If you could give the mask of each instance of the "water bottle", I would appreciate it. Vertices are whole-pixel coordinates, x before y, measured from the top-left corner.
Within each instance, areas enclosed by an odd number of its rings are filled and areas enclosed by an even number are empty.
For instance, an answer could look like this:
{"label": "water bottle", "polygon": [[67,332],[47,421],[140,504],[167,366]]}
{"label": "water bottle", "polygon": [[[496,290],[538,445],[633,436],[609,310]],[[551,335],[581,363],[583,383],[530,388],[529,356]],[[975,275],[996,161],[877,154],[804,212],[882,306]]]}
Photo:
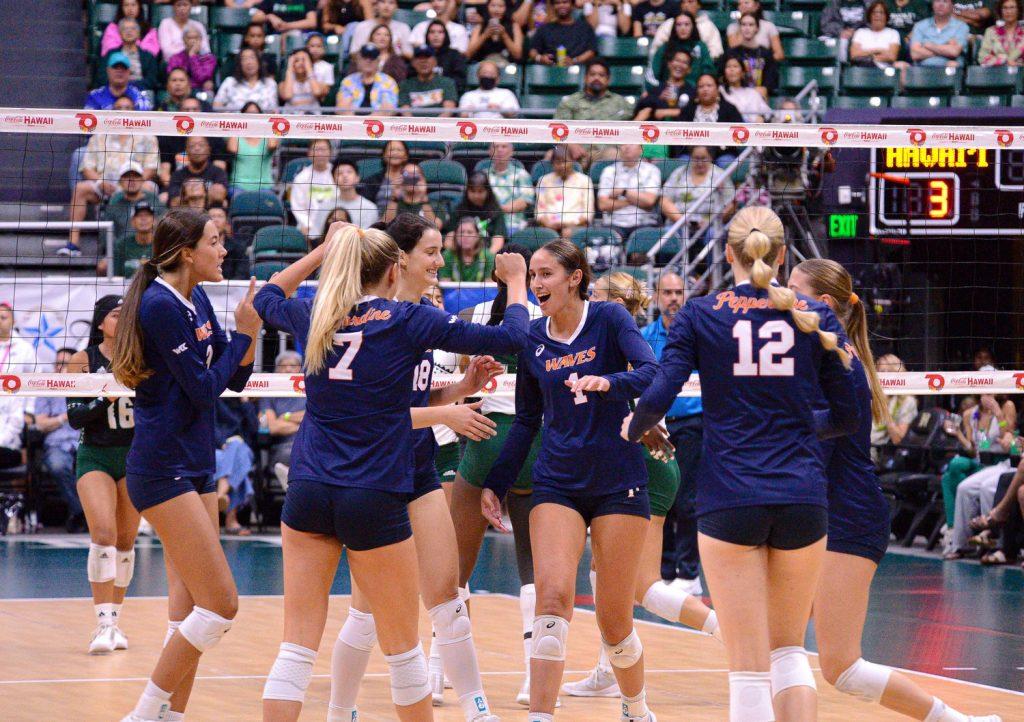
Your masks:
{"label": "water bottle", "polygon": [[568,58],[567,51],[566,47],[563,45],[559,45],[556,50],[556,64],[560,66],[566,66]]}
{"label": "water bottle", "polygon": [[264,435],[269,435],[269,423],[267,415],[265,411],[259,413],[259,434]]}

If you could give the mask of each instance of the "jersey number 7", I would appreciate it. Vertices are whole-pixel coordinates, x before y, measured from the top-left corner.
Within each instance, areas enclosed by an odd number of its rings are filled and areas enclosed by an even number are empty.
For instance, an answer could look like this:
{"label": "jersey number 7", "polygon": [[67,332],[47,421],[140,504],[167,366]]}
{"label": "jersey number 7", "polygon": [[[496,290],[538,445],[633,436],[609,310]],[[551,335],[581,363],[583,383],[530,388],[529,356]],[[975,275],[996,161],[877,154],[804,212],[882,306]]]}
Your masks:
{"label": "jersey number 7", "polygon": [[790,350],[794,344],[794,335],[793,328],[783,320],[770,320],[759,327],[758,334],[759,339],[772,339],[763,345],[758,355],[758,363],[753,360],[753,324],[749,319],[735,322],[732,336],[738,340],[739,361],[733,365],[734,376],[794,376],[794,360],[789,357],[778,358]]}
{"label": "jersey number 7", "polygon": [[329,369],[328,376],[330,380],[347,381],[353,380],[353,373],[351,366],[362,344],[363,334],[359,332],[336,333],[333,337],[333,345],[338,346],[347,346],[335,366]]}

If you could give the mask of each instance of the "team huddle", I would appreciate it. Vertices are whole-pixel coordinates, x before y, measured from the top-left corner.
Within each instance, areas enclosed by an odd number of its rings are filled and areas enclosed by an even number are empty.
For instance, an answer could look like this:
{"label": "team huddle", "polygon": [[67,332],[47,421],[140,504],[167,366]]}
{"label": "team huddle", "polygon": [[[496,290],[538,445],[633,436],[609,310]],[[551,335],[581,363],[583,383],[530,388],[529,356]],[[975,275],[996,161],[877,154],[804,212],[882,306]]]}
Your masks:
{"label": "team huddle", "polygon": [[[803,644],[813,616],[823,677],[838,690],[926,722],[998,722],[957,712],[895,670],[862,659],[860,644],[871,581],[889,539],[888,511],[869,457],[869,430],[888,414],[868,344],[866,316],[848,273],[834,261],[811,259],[792,268],[786,288],[776,280],[786,252],[782,223],[770,208],[741,209],[729,227],[726,254],[735,285],[688,301],[673,319],[658,359],[634,320],[650,301],[639,283],[622,273],[593,280],[583,251],[560,239],[533,251],[512,244],[494,259],[498,296],[461,320],[427,300],[443,262],[441,236],[431,223],[406,213],[378,229],[335,224],[322,244],[240,301],[229,340],[199,283],[220,280],[224,251],[215,225],[196,210],[172,209],[156,228],[153,257],[140,268],[113,320],[109,299],[93,321],[102,343],[79,354],[83,370],[110,368],[119,382],[135,389],[134,438],[98,431],[107,417],[118,428],[111,400],[74,404],[76,423],[95,425],[96,488],[109,487],[115,529],[130,528],[141,512],[162,540],[169,584],[169,627],[160,659],[127,722],[183,719],[201,655],[229,632],[238,608],[237,590],[219,541],[213,441],[214,401],[226,388],[245,389],[262,323],[290,334],[304,354],[307,407],[294,444],[281,525],[284,566],[284,635],[263,690],[264,721],[298,720],[325,626],[332,581],[344,550],[352,574],[352,603],[332,651],[329,722],[358,720],[357,697],[373,646],[379,645],[387,663],[397,719],[428,721],[449,680],[467,722],[497,721],[484,690],[473,640],[467,587],[487,524],[505,532],[504,503],[512,522],[521,590],[526,681],[517,698],[534,722],[552,721],[563,694],[599,694],[562,681],[578,568],[589,532],[593,561],[591,574],[602,647],[598,668],[610,671],[599,696],[618,696],[623,722],[657,721],[646,695],[644,646],[632,619],[634,604],[712,635],[724,645],[729,661],[729,719],[734,722],[805,721],[817,719],[816,682]],[[679,466],[662,420],[693,372],[699,373],[707,429],[697,476],[698,544],[713,607],[660,579],[661,531],[679,485]],[[132,566],[132,534],[90,547],[89,572],[98,612],[112,616],[93,640],[101,653],[128,645],[115,624]],[[466,440],[454,487],[443,488],[434,426],[445,426]],[[515,398],[460,404],[506,371],[516,375]],[[434,365],[444,353],[463,374],[455,385],[432,388]],[[417,635],[421,598],[434,628],[429,655]],[[318,273],[315,298],[292,298],[301,283]]]}

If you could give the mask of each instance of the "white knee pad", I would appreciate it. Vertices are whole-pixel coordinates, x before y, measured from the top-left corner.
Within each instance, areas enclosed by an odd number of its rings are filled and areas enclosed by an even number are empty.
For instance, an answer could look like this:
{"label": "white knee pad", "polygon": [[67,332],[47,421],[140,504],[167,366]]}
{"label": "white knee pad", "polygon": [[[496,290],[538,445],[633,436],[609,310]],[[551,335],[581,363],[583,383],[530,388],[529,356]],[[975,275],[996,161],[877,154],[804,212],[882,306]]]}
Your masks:
{"label": "white knee pad", "polygon": [[471,596],[471,592],[467,583],[467,587],[458,587],[458,599],[464,602],[470,601]]}
{"label": "white knee pad", "polygon": [[232,620],[227,619],[211,611],[194,605],[191,613],[180,624],[179,631],[189,643],[199,651],[204,652],[216,645],[232,626]]}
{"label": "white knee pad", "polygon": [[165,647],[170,640],[181,625],[182,621],[168,620],[168,626],[162,646]]}
{"label": "white knee pad", "polygon": [[377,638],[374,618],[372,614],[366,613],[350,607],[347,619],[339,632],[338,639],[352,648],[366,652],[371,652],[376,644]]}
{"label": "white knee pad", "polygon": [[642,658],[643,648],[641,641],[634,628],[628,636],[618,644],[610,645],[602,639],[602,644],[612,666],[624,669],[632,667]]}
{"label": "white knee pad", "polygon": [[454,599],[436,606],[429,610],[428,613],[432,621],[438,645],[448,645],[464,641],[472,637],[472,627],[465,603],[459,599]]}
{"label": "white knee pad", "polygon": [[540,615],[535,618],[532,633],[532,658],[551,661],[565,661],[566,645],[569,628],[569,622],[563,618],[553,615]]}
{"label": "white knee pad", "polygon": [[408,706],[418,702],[431,694],[431,689],[428,676],[427,661],[420,643],[415,648],[404,653],[385,657],[389,667],[393,703],[400,706]]}
{"label": "white knee pad", "polygon": [[263,699],[291,701],[302,703],[311,679],[316,655],[316,651],[291,643],[281,643],[279,652],[266,681],[263,693]]}
{"label": "white knee pad", "polygon": [[774,722],[775,718],[773,709],[770,672],[741,672],[729,672],[729,722]]}
{"label": "white knee pad", "polygon": [[835,684],[835,688],[842,692],[872,703],[879,702],[887,686],[892,670],[887,667],[869,662],[861,658],[855,662],[839,676]]}
{"label": "white knee pad", "polygon": [[103,546],[90,543],[87,561],[87,574],[89,583],[103,583],[115,581],[117,572],[117,550],[115,546]]}
{"label": "white knee pad", "polygon": [[670,622],[678,622],[681,611],[689,594],[659,581],[652,584],[643,597],[642,606],[652,613]]}
{"label": "white knee pad", "polygon": [[114,585],[121,588],[126,588],[129,586],[134,574],[135,562],[135,548],[126,552],[122,551],[117,551],[117,565],[115,574]]}
{"label": "white knee pad", "polygon": [[806,686],[816,690],[816,684],[814,676],[811,670],[806,650],[799,646],[787,646],[772,650],[770,656],[770,674],[773,697],[781,692],[792,687]]}

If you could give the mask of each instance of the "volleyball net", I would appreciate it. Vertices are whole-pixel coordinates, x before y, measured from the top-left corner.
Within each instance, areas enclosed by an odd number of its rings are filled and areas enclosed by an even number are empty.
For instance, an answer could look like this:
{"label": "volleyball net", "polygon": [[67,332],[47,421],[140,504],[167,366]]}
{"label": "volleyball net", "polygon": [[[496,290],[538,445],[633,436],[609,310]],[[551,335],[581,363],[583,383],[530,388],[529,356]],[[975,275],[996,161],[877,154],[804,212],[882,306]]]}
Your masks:
{"label": "volleyball net", "polygon": [[[868,308],[874,355],[895,354],[910,371],[882,375],[889,394],[1024,393],[1024,323],[1024,119],[937,123],[894,117],[875,124],[802,124],[797,113],[776,112],[769,123],[592,122],[484,118],[327,116],[0,109],[0,143],[23,158],[22,169],[0,180],[0,302],[13,312],[13,336],[32,347],[32,360],[0,358],[2,392],[30,396],[130,395],[109,377],[51,373],[57,351],[85,347],[95,300],[125,291],[130,275],[147,258],[153,225],[174,204],[208,209],[226,239],[225,282],[204,285],[225,329],[233,329],[233,310],[254,274],[261,283],[318,242],[333,219],[364,224],[393,211],[415,211],[435,222],[445,239],[446,261],[439,284],[447,311],[469,318],[472,308],[495,297],[490,252],[512,243],[533,249],[562,236],[584,249],[596,277],[619,271],[636,279],[655,298],[642,322],[658,322],[657,283],[664,273],[676,274],[691,296],[718,292],[733,283],[724,244],[733,215],[746,204],[771,205],[786,228],[788,251],[781,278],[805,258],[834,258],[852,272],[856,292]],[[303,395],[302,376],[272,374],[277,353],[295,346],[293,340],[268,328],[246,397]],[[512,394],[514,377],[503,375],[481,393]],[[700,394],[695,378],[680,393]],[[315,280],[303,285],[300,294],[315,294]],[[451,383],[455,377],[437,373],[436,384]],[[0,357],[4,329],[0,311]]]}

